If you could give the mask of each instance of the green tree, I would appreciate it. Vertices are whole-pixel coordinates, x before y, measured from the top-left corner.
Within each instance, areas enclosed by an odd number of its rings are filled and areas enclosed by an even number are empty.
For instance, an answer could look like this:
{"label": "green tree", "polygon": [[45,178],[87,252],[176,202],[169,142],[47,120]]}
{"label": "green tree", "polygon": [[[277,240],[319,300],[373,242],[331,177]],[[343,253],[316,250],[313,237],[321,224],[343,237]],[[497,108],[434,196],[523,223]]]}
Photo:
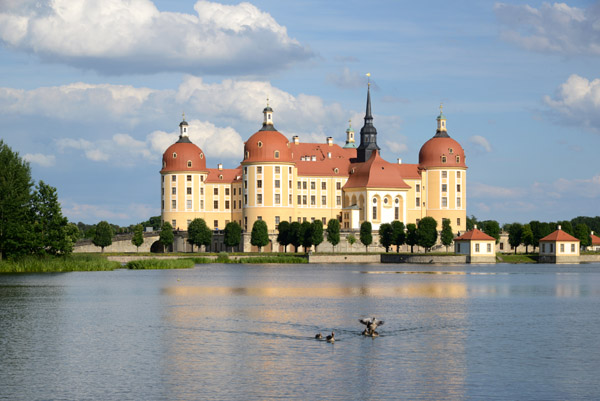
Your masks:
{"label": "green tree", "polygon": [[404,244],[406,240],[406,236],[404,223],[396,220],[391,223],[392,229],[392,244],[396,246],[396,252],[399,253],[400,246]]}
{"label": "green tree", "polygon": [[356,238],[353,234],[349,234],[346,238],[346,239],[350,246],[352,249],[352,247],[356,242]]}
{"label": "green tree", "polygon": [[393,229],[390,223],[383,223],[380,225],[379,232],[379,241],[381,245],[385,248],[387,254],[388,251],[389,253],[389,248],[392,244],[393,236]]}
{"label": "green tree", "polygon": [[372,226],[370,222],[366,221],[365,221],[361,224],[360,231],[360,237],[359,237],[362,244],[366,246],[366,250],[368,253],[368,247],[372,242]]}
{"label": "green tree", "polygon": [[523,226],[519,223],[511,223],[508,230],[509,234],[509,243],[513,248],[514,246],[515,253],[516,255],[517,251],[517,247],[522,244],[522,238]]}
{"label": "green tree", "polygon": [[260,253],[262,251],[262,247],[266,246],[269,242],[268,229],[266,222],[263,220],[256,220],[253,225],[251,233],[251,244],[258,247]]}
{"label": "green tree", "polygon": [[414,247],[414,246],[418,244],[417,226],[412,223],[407,224],[406,243],[407,244],[411,247],[411,253],[413,253]]}
{"label": "green tree", "polygon": [[305,254],[306,252],[307,254],[313,244],[312,239],[312,230],[313,228],[311,223],[307,221],[304,221],[301,225],[301,230],[300,228],[301,236],[301,243],[304,249]]}
{"label": "green tree", "polygon": [[437,223],[433,217],[427,216],[420,220],[418,224],[417,233],[417,241],[418,245],[424,247],[426,251],[432,247],[436,243],[437,239]]}
{"label": "green tree", "polygon": [[316,220],[312,223],[312,244],[313,244],[315,248],[315,252],[317,252],[317,247],[322,243],[324,239],[324,235],[323,224],[321,220]]}
{"label": "green tree", "polygon": [[543,237],[541,229],[542,228],[542,224],[538,221],[534,220],[529,223],[533,236],[533,241],[534,253],[536,248],[539,246],[539,240]]}
{"label": "green tree", "polygon": [[162,224],[159,235],[159,240],[163,245],[165,252],[167,252],[169,247],[173,244],[174,240],[173,226],[167,221],[166,221]]}
{"label": "green tree", "polygon": [[147,227],[152,227],[153,231],[159,231],[161,227],[162,223],[161,216],[152,216],[148,220],[141,223],[140,223],[144,228]]}
{"label": "green tree", "polygon": [[241,241],[241,234],[242,230],[240,225],[237,222],[233,221],[226,224],[224,232],[224,241],[225,245],[231,247],[233,253],[233,248],[239,245]]}
{"label": "green tree", "polygon": [[487,220],[480,223],[481,227],[481,230],[488,235],[496,239],[496,243],[498,243],[500,238],[500,226],[498,222],[494,220]]}
{"label": "green tree", "polygon": [[291,244],[293,245],[295,249],[295,253],[299,252],[298,251],[298,247],[302,244],[302,239],[301,224],[297,222],[292,222],[290,225],[289,239]]}
{"label": "green tree", "polygon": [[34,231],[39,253],[47,253],[53,255],[61,254],[66,255],[71,253],[73,249],[73,243],[67,233],[67,228],[68,222],[67,218],[63,217],[57,194],[56,189],[40,180],[33,195],[32,207],[34,222]]}
{"label": "green tree", "polygon": [[139,224],[135,226],[133,235],[131,241],[131,242],[135,247],[136,245],[136,251],[139,252],[139,246],[140,246],[144,243],[143,226]]}
{"label": "green tree", "polygon": [[287,221],[281,221],[278,226],[277,228],[278,230],[277,241],[280,245],[284,246],[284,252],[287,253],[287,247],[290,243],[290,223]]}
{"label": "green tree", "polygon": [[328,221],[327,228],[327,240],[332,246],[335,251],[335,245],[339,244],[340,240],[340,224],[338,219],[331,219]]}
{"label": "green tree", "polygon": [[523,244],[526,248],[526,255],[528,252],[528,247],[534,245],[534,236],[531,228],[529,224],[524,224],[522,230],[521,239]]}
{"label": "green tree", "polygon": [[73,223],[68,223],[66,230],[68,238],[69,238],[73,245],[76,243],[81,236],[81,233],[78,227]]}
{"label": "green tree", "polygon": [[192,245],[192,253],[194,244],[199,248],[204,245],[205,252],[212,243],[212,231],[208,227],[204,219],[200,218],[196,218],[190,222],[187,229],[188,237],[187,241]]}
{"label": "green tree", "polygon": [[583,223],[579,223],[575,225],[574,232],[574,236],[580,240],[580,246],[585,248],[586,247],[591,245],[591,231],[587,225]]}
{"label": "green tree", "polygon": [[565,221],[561,221],[557,222],[557,226],[560,225],[562,230],[563,231],[571,235],[574,235],[574,232],[573,227],[570,221],[563,220]]}
{"label": "green tree", "polygon": [[446,247],[446,253],[448,253],[448,247],[453,243],[454,235],[452,231],[452,229],[451,224],[449,219],[443,219],[442,223],[441,240],[442,244]]}
{"label": "green tree", "polygon": [[20,157],[18,153],[13,151],[0,139],[0,261],[5,257],[14,258],[31,252],[31,242],[33,238],[33,220],[30,205],[32,197],[32,182],[29,164]]}
{"label": "green tree", "polygon": [[475,225],[478,225],[478,221],[476,217],[472,215],[469,217],[467,217],[466,222],[466,227],[467,231],[469,231],[473,229]]}
{"label": "green tree", "polygon": [[105,246],[110,246],[112,243],[112,238],[114,234],[113,229],[109,223],[105,221],[100,221],[96,226],[95,233],[92,241],[95,246],[101,247],[101,251],[103,254]]}

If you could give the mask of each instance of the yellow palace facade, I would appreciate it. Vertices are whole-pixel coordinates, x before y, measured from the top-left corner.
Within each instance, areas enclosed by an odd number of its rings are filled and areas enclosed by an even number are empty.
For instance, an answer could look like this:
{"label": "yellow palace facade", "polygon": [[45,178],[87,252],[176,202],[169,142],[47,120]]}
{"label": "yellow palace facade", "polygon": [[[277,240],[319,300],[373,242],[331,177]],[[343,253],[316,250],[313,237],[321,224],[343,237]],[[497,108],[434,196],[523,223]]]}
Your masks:
{"label": "yellow palace facade", "polygon": [[419,164],[390,163],[381,157],[371,111],[371,100],[369,87],[364,125],[360,133],[360,143],[356,147],[353,129],[347,128],[345,146],[334,145],[332,137],[327,137],[323,143],[302,143],[296,135],[290,140],[274,128],[273,109],[267,105],[263,112],[263,124],[261,129],[248,138],[244,146],[243,160],[236,169],[224,169],[221,164],[214,168],[206,168],[206,156],[202,150],[190,141],[187,121],[180,122],[180,138],[163,153],[161,175],[161,214],[163,221],[169,221],[175,229],[186,231],[189,223],[196,218],[203,218],[211,229],[223,229],[228,222],[236,221],[248,232],[256,220],[264,220],[271,231],[282,221],[297,222],[320,220],[325,224],[331,219],[340,219],[342,229],[358,229],[363,221],[370,221],[375,231],[381,224],[397,220],[407,223],[416,223],[426,215],[435,218],[440,228],[443,219],[449,219],[454,232],[466,230],[466,167],[464,151],[460,144],[448,135],[445,116],[441,112],[437,118],[436,134],[425,143],[419,151]]}

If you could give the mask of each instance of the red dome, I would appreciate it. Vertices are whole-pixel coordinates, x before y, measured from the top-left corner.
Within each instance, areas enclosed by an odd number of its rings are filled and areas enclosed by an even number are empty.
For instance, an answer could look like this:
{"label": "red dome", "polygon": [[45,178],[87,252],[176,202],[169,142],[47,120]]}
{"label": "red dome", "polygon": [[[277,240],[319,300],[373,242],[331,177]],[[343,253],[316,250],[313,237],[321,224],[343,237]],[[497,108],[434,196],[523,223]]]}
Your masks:
{"label": "red dome", "polygon": [[206,171],[206,161],[203,151],[197,146],[190,142],[187,137],[181,137],[179,141],[170,146],[163,154],[163,161],[161,173],[179,171]]}
{"label": "red dome", "polygon": [[292,162],[292,156],[288,139],[278,131],[265,129],[257,132],[250,137],[246,142],[244,148],[244,158],[243,162]]}
{"label": "red dome", "polygon": [[419,155],[419,163],[420,167],[428,168],[429,167],[461,167],[466,168],[464,150],[458,142],[446,135],[441,135],[437,134],[425,143],[420,150]]}

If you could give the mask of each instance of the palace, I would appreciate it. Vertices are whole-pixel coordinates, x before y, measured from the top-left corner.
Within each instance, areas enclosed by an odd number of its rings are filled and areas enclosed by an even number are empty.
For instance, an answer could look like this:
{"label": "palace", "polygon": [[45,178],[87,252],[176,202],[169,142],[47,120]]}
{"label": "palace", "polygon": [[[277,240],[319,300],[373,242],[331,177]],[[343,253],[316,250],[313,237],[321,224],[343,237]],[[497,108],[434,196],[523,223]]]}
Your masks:
{"label": "palace", "polygon": [[237,221],[245,231],[251,230],[255,220],[264,220],[271,231],[282,221],[297,222],[320,220],[326,225],[329,219],[339,219],[342,229],[358,229],[363,221],[370,221],[375,231],[381,224],[399,220],[406,224],[417,223],[425,216],[432,216],[438,223],[439,230],[443,219],[449,219],[454,232],[466,230],[466,167],[463,147],[448,135],[445,116],[439,111],[436,134],[420,148],[418,164],[390,163],[381,157],[371,111],[370,86],[367,93],[366,111],[358,148],[352,128],[346,130],[346,142],[343,147],[333,143],[333,137],[327,137],[325,143],[302,143],[297,135],[291,141],[274,127],[274,110],[268,105],[263,109],[263,127],[245,141],[243,159],[237,168],[227,170],[220,164],[215,168],[207,168],[205,152],[189,140],[188,124],[184,118],[180,125],[180,139],[165,151],[162,158],[161,183],[161,214],[163,221],[170,221],[175,229],[184,230],[194,218],[203,218],[209,227],[222,230],[229,221]]}

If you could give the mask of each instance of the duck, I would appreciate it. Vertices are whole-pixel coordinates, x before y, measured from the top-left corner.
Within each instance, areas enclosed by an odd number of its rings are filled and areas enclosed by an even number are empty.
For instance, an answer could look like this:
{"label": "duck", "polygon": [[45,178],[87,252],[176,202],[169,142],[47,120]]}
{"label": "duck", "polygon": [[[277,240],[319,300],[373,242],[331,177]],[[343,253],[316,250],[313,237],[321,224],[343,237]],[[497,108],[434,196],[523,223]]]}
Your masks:
{"label": "duck", "polygon": [[374,317],[370,318],[372,319],[359,319],[359,322],[367,326],[365,330],[364,330],[362,334],[368,336],[373,336],[376,332],[378,336],[378,333],[375,331],[378,326],[384,325],[384,321],[379,320]]}
{"label": "duck", "polygon": [[333,343],[334,341],[335,343],[335,335],[333,331],[330,336],[329,334],[326,338],[327,342]]}
{"label": "duck", "polygon": [[315,339],[322,339],[322,335],[320,332],[315,335]]}

